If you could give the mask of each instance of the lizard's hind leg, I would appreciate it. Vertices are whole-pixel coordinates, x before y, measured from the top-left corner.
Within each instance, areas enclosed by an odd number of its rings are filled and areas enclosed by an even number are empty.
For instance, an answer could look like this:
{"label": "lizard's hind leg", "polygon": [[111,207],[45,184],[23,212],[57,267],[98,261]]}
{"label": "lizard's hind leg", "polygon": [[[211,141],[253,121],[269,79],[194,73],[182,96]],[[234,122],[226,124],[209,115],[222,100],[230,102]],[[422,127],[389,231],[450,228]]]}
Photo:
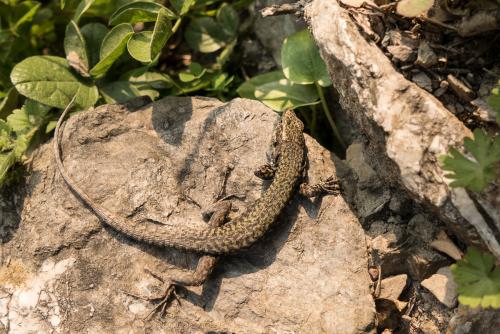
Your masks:
{"label": "lizard's hind leg", "polygon": [[314,197],[325,195],[337,195],[340,191],[339,182],[332,175],[326,179],[320,182],[312,185],[305,183],[300,184],[299,193],[304,196],[309,198]]}
{"label": "lizard's hind leg", "polygon": [[[199,260],[196,268],[194,272],[180,272],[173,276],[167,278],[163,278],[156,274],[150,273],[154,276],[162,281],[164,285],[164,293],[158,297],[150,298],[146,298],[150,301],[159,301],[159,304],[145,317],[148,318],[157,311],[161,309],[160,313],[164,315],[169,304],[174,298],[179,304],[181,304],[176,292],[176,286],[198,286],[204,283],[213,270],[217,261],[217,257],[210,255],[203,255]],[[231,201],[220,201],[214,205],[213,214],[212,214],[208,223],[209,228],[215,228],[223,224],[231,209]]]}

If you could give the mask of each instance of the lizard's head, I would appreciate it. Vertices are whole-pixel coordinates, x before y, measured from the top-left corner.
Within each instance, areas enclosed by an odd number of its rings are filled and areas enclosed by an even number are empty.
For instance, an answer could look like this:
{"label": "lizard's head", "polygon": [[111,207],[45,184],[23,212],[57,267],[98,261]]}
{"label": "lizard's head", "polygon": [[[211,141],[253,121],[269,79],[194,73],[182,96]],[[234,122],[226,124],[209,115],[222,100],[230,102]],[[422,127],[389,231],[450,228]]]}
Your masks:
{"label": "lizard's head", "polygon": [[295,113],[291,110],[287,110],[283,112],[281,121],[282,123],[282,139],[286,141],[296,141],[303,140],[303,132],[304,126],[301,120],[296,117]]}

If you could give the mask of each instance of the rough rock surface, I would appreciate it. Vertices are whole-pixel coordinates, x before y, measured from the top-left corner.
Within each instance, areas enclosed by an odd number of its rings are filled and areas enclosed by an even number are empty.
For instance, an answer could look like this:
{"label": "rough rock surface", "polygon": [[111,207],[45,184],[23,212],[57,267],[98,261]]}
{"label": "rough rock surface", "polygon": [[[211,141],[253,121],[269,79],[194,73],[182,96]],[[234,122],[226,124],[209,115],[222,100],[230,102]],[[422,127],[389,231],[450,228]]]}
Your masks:
{"label": "rough rock surface", "polygon": [[318,44],[323,58],[327,64],[334,87],[339,93],[341,104],[345,112],[349,114],[369,140],[371,151],[370,165],[389,183],[402,185],[414,198],[427,205],[440,216],[454,233],[465,242],[489,248],[492,253],[500,258],[500,242],[494,237],[500,235],[500,210],[495,209],[495,196],[489,199],[473,199],[461,188],[451,189],[448,185],[438,161],[438,157],[446,153],[450,146],[460,146],[464,136],[471,136],[471,132],[434,97],[423,89],[408,81],[396,71],[390,61],[374,43],[366,40],[351,19],[348,12],[335,1],[327,0],[313,0],[306,10],[312,32]]}
{"label": "rough rock surface", "polygon": [[457,287],[453,279],[453,275],[449,267],[443,267],[438,270],[435,274],[421,282],[422,286],[429,290],[439,301],[448,307],[451,308],[455,307],[457,302]]}
{"label": "rough rock surface", "polygon": [[500,309],[493,309],[471,308],[460,304],[456,313],[449,323],[446,334],[474,334],[479,333],[483,334],[498,333],[498,328],[500,328]]}
{"label": "rough rock surface", "polygon": [[393,276],[383,279],[381,283],[381,290],[379,298],[389,299],[394,300],[398,300],[401,294],[406,287],[408,282],[408,275],[404,274]]}
{"label": "rough rock surface", "polygon": [[[170,249],[162,249],[137,243],[106,227],[70,193],[54,167],[51,145],[46,144],[35,154],[25,189],[26,197],[17,203],[21,218],[16,230],[3,240],[0,273],[0,321],[6,333],[201,333],[212,332],[266,333],[373,333],[375,325],[374,303],[370,293],[365,237],[360,225],[341,196],[328,196],[313,201],[295,196],[272,231],[250,248],[237,254],[222,257],[210,279],[201,287],[181,291],[186,298],[181,307],[175,304],[170,307],[165,318],[156,317],[143,321],[152,305],[126,292],[150,297],[161,292],[161,282],[145,272],[144,268],[166,275],[180,269],[193,269],[199,256]],[[266,183],[253,176],[253,170],[265,161],[277,115],[258,102],[238,99],[228,104],[205,98],[167,98],[132,112],[121,106],[105,106],[76,115],[66,123],[63,141],[63,155],[67,170],[93,198],[118,215],[131,219],[164,221],[184,219],[186,224],[203,225],[200,212],[211,205],[218,190],[224,167],[231,163],[234,167],[227,180],[226,193],[244,195],[244,199],[233,202],[240,212],[265,189]],[[310,182],[336,173],[335,164],[342,163],[307,136]]]}

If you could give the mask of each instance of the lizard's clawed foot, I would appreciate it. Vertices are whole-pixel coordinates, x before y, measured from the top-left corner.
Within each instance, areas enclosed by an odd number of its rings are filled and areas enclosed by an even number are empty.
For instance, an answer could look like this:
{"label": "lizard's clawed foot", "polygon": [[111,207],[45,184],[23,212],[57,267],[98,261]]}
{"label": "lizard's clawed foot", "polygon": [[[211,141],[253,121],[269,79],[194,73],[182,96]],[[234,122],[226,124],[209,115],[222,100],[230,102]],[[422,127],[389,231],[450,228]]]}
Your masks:
{"label": "lizard's clawed foot", "polygon": [[338,182],[334,176],[331,176],[325,180],[313,185],[310,185],[306,183],[302,183],[300,186],[300,194],[306,197],[315,197],[323,195],[335,195],[339,193],[340,189]]}
{"label": "lizard's clawed foot", "polygon": [[176,291],[177,285],[169,280],[164,282],[166,287],[163,294],[157,297],[153,297],[147,298],[148,301],[153,302],[159,302],[150,312],[145,318],[146,319],[150,318],[153,314],[159,311],[160,315],[164,316],[168,307],[173,299],[177,302],[180,307],[181,303]]}
{"label": "lizard's clawed foot", "polygon": [[149,319],[151,316],[157,312],[159,312],[161,316],[164,316],[168,307],[174,299],[180,307],[181,305],[180,299],[177,293],[176,289],[178,286],[182,286],[169,279],[165,279],[147,269],[145,270],[154,277],[160,280],[163,284],[164,288],[163,293],[157,296],[152,297],[139,295],[122,290],[122,292],[130,296],[152,303],[158,303],[147,315],[144,319],[145,320]]}

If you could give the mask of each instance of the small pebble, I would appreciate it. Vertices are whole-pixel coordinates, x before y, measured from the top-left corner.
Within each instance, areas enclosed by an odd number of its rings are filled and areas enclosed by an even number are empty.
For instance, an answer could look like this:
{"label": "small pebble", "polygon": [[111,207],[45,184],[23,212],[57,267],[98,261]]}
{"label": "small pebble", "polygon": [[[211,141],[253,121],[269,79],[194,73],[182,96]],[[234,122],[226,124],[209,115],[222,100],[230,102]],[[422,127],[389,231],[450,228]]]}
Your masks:
{"label": "small pebble", "polygon": [[472,101],[475,97],[475,93],[460,80],[456,77],[451,74],[447,75],[447,80],[449,84],[451,89],[463,100],[468,102]]}
{"label": "small pebble", "polygon": [[421,72],[412,77],[412,81],[420,87],[430,92],[432,92],[432,82],[431,80],[425,73]]}

